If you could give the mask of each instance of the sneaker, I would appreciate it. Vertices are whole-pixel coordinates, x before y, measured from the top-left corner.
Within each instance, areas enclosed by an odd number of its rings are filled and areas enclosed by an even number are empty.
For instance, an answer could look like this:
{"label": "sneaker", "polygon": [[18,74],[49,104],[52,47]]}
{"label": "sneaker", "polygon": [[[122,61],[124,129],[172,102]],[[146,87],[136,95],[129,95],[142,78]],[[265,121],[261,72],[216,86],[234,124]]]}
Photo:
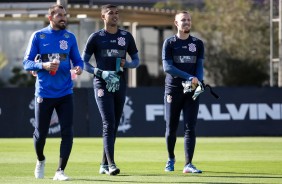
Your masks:
{"label": "sneaker", "polygon": [[54,175],[53,180],[66,181],[71,179],[65,174],[63,170],[59,170],[61,171],[56,171],[55,176]]}
{"label": "sneaker", "polygon": [[45,163],[45,161],[46,159],[42,161],[37,160],[35,169],[34,174],[36,179],[43,179],[44,177]]}
{"label": "sneaker", "polygon": [[186,165],[183,170],[183,173],[202,173],[202,171],[197,169],[192,163],[190,163]]}
{"label": "sneaker", "polygon": [[109,174],[109,169],[108,165],[100,165],[99,174]]}
{"label": "sneaker", "polygon": [[165,169],[166,172],[170,172],[175,170],[174,169],[175,159],[169,159],[166,164]]}
{"label": "sneaker", "polygon": [[109,174],[112,175],[116,175],[120,173],[120,169],[115,166],[117,165],[114,164],[112,165],[110,165],[109,168]]}

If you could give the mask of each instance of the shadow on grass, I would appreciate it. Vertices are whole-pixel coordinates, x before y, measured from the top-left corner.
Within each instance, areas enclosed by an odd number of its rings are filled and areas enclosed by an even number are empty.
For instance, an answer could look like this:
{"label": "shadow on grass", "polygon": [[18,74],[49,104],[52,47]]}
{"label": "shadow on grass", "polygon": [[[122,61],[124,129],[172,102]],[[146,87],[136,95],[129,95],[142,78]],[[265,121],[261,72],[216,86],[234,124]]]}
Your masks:
{"label": "shadow on grass", "polygon": [[[238,182],[235,178],[242,179],[255,179],[253,180],[260,179],[282,179],[282,175],[277,174],[259,173],[253,173],[231,172],[223,172],[209,171],[205,171],[201,174],[183,174],[180,170],[179,172],[167,173],[161,173],[163,174],[157,173],[148,174],[142,173],[136,174],[122,174],[115,176],[105,176],[105,178],[102,176],[98,178],[88,179],[90,178],[74,178],[70,181],[92,182],[105,183],[113,182],[111,183],[135,183],[133,184],[142,183],[140,184],[147,183],[158,184],[165,183],[163,184],[174,183],[193,183],[200,184],[198,183],[207,184],[214,184],[218,183],[223,184],[238,184],[236,183],[244,184],[248,184],[251,182],[241,182],[243,181]],[[189,177],[196,177],[203,178],[200,180],[208,180],[212,178],[218,178],[219,182],[209,181],[189,181]],[[185,181],[172,181],[171,178],[173,177],[180,177],[185,178]],[[225,180],[229,178],[232,178],[229,180],[235,180],[230,182],[223,181],[219,180]],[[158,181],[160,177],[169,178],[165,180]],[[260,184],[269,183],[267,182],[262,182],[261,180]],[[132,178],[132,177],[136,176],[136,179]],[[146,179],[144,178],[149,177]]]}
{"label": "shadow on grass", "polygon": [[[78,179],[74,179],[70,181],[82,181],[89,182],[87,181],[94,182],[101,182],[110,183],[108,182],[115,183],[149,183],[147,184],[152,183],[173,183],[170,181],[165,182],[163,181],[145,181],[125,180],[119,181],[108,179],[103,180],[101,179],[86,179],[80,178],[82,179],[76,178]],[[215,182],[206,182],[198,181],[200,182],[190,181],[192,182],[186,181],[182,181],[182,182],[177,181],[177,182],[174,183],[193,183],[210,184],[218,184]],[[236,184],[237,182],[236,183],[228,182],[229,183],[220,182],[220,184]],[[244,183],[240,182],[240,184],[251,184],[248,182],[249,183]]]}
{"label": "shadow on grass", "polygon": [[[142,175],[142,174],[136,175],[127,175],[109,176],[113,178],[111,179],[107,178],[103,179],[99,178],[100,179],[95,178],[91,179],[81,178],[76,178],[71,180],[71,181],[75,181],[80,182],[78,181],[86,182],[90,182],[109,183],[135,183],[133,184],[140,183],[182,183],[193,183],[212,184],[222,184],[226,182],[220,181],[216,182],[198,181],[178,181],[172,182],[171,180],[169,181],[147,181],[149,180],[141,181],[140,177],[138,180],[130,180],[126,179],[122,180],[116,180],[114,179],[130,177],[134,176],[139,177],[154,176],[152,177],[169,176],[175,176],[177,177],[181,175],[157,175],[159,174],[151,175],[146,175],[148,174]],[[219,177],[217,178],[226,177],[231,177],[229,176],[207,176],[196,174],[188,174],[190,175],[188,176],[207,177]],[[245,182],[239,181],[241,182],[228,182],[228,184],[239,184],[237,183],[244,184],[250,184],[250,182]],[[188,175],[182,175],[182,177],[187,177]],[[242,176],[236,176],[240,178]],[[261,184],[265,184],[260,182],[259,182]]]}
{"label": "shadow on grass", "polygon": [[[280,174],[263,173],[247,173],[231,172],[220,172],[208,171],[204,171],[204,173],[211,174],[230,174],[229,175],[230,176],[224,175],[225,176],[219,175],[202,175],[200,176],[207,177],[230,177],[239,178],[237,177],[244,178],[275,178],[279,179],[281,178],[282,180],[282,175]],[[231,174],[237,175],[241,175],[240,176],[236,176],[230,175]]]}

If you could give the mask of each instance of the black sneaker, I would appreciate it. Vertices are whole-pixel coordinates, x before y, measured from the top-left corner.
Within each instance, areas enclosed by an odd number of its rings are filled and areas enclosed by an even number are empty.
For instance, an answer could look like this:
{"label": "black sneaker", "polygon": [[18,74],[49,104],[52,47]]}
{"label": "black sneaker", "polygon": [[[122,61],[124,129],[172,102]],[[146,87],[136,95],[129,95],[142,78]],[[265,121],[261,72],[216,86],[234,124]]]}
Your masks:
{"label": "black sneaker", "polygon": [[120,169],[115,166],[117,165],[113,164],[109,166],[109,174],[112,175],[116,175],[120,173]]}

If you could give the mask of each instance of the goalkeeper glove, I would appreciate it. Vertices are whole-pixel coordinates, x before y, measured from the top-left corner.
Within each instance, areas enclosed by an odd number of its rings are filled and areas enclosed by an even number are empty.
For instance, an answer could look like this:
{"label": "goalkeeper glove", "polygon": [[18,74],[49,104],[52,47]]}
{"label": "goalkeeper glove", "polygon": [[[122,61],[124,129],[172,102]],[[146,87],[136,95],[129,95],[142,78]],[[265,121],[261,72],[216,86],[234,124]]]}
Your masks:
{"label": "goalkeeper glove", "polygon": [[116,73],[115,71],[104,71],[97,68],[94,69],[94,74],[99,77],[100,77],[105,80],[106,84],[107,82],[106,88],[107,88],[109,92],[114,92],[118,90],[119,90],[119,82],[120,78]]}
{"label": "goalkeeper glove", "polygon": [[197,86],[193,96],[192,97],[193,100],[197,100],[196,99],[202,92],[204,92],[204,90],[205,90],[203,85],[199,80],[198,82],[198,86]]}
{"label": "goalkeeper glove", "polygon": [[184,89],[183,90],[184,95],[185,94],[189,92],[193,92],[191,91],[195,90],[195,86],[193,85],[191,80],[186,80],[188,81],[182,81],[182,85]]}

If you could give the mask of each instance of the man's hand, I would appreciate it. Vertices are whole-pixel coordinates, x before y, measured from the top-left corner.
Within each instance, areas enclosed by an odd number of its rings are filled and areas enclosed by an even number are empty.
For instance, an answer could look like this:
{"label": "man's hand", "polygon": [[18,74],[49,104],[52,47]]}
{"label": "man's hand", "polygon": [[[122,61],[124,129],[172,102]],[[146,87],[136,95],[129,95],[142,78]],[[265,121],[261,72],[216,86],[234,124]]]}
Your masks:
{"label": "man's hand", "polygon": [[198,81],[199,81],[197,77],[193,77],[191,83],[192,81],[192,90],[195,90],[198,85]]}
{"label": "man's hand", "polygon": [[197,87],[198,85],[198,79],[195,77],[191,78],[193,77],[189,78],[189,80],[185,81],[182,82],[182,85],[184,89],[183,91],[185,95],[186,93],[194,91]]}
{"label": "man's hand", "polygon": [[198,85],[195,91],[193,96],[192,97],[193,100],[197,100],[196,99],[202,92],[204,92],[205,89],[204,88],[203,84],[199,81],[198,80]]}
{"label": "man's hand", "polygon": [[107,88],[109,92],[114,92],[118,90],[119,90],[119,83],[120,77],[115,73],[117,72],[111,71],[102,71],[102,75],[101,76],[105,81],[107,83],[106,88]]}
{"label": "man's hand", "polygon": [[32,76],[37,77],[37,72],[35,71],[30,71],[30,74],[32,74]]}
{"label": "man's hand", "polygon": [[189,92],[192,92],[192,82],[189,80],[185,81],[182,81],[183,91],[184,95],[185,94]]}
{"label": "man's hand", "polygon": [[81,75],[83,70],[82,70],[80,66],[76,66],[73,68],[71,69],[75,71],[73,72],[77,75]]}
{"label": "man's hand", "polygon": [[42,63],[42,66],[45,70],[50,71],[57,71],[59,66],[59,63],[58,62],[48,61],[50,62],[46,62]]}
{"label": "man's hand", "polygon": [[119,82],[115,83],[107,83],[106,88],[107,88],[109,92],[114,92],[118,90],[119,90]]}

